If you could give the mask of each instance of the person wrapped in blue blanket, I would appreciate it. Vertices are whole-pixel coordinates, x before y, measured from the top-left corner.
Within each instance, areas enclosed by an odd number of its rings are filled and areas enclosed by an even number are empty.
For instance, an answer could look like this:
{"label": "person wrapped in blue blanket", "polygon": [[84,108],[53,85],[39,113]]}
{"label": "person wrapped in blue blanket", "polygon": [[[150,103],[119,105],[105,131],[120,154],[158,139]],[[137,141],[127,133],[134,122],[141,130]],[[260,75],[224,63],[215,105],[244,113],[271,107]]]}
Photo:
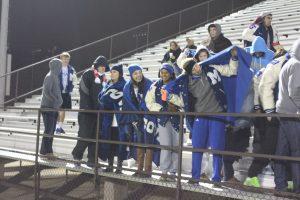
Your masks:
{"label": "person wrapped in blue blanket", "polygon": [[[142,67],[138,65],[134,64],[128,67],[131,79],[125,84],[123,91],[123,101],[122,110],[127,111],[148,111],[145,101],[145,96],[151,85],[152,81],[143,76]],[[121,123],[126,124],[125,129],[126,134],[130,136],[131,141],[140,143],[153,144],[155,140],[156,124],[155,117],[151,116],[135,114],[122,114]],[[137,170],[133,176],[150,178],[152,172],[153,148],[144,148],[138,147],[136,148]],[[145,162],[145,172],[144,169],[144,160]]]}
{"label": "person wrapped in blue blanket", "polygon": [[[103,89],[99,95],[100,109],[105,110],[114,110],[118,111],[121,110],[123,94],[123,89],[126,82],[123,76],[123,66],[121,64],[113,66],[110,70],[110,75],[111,79]],[[106,113],[108,114],[103,115],[102,122],[102,130],[100,133],[100,138],[106,140],[122,141],[126,141],[126,137],[123,130],[124,126],[120,122],[121,114],[110,114]],[[126,146],[122,145],[102,143],[99,148],[99,157],[104,161],[108,160],[108,166],[105,170],[105,172],[113,172],[114,155],[118,158],[117,164],[117,168],[115,172],[118,174],[122,172],[122,164],[123,160],[127,159]]]}
{"label": "person wrapped in blue blanket", "polygon": [[[168,84],[165,88],[168,93],[168,101],[184,109],[185,112],[240,112],[243,99],[244,99],[248,92],[252,77],[252,73],[249,69],[250,62],[243,50],[237,47],[232,46],[217,54],[198,64],[192,59],[187,59],[183,65],[185,70],[185,74],[181,75],[174,81]],[[192,134],[192,144],[194,148],[206,148],[209,146],[215,150],[224,150],[225,142],[225,122],[229,120],[233,122],[233,119],[219,116],[210,116],[208,117],[187,117],[187,126],[190,130]],[[192,179],[188,182],[193,184],[198,183],[200,179],[202,153],[193,153],[192,160]],[[212,181],[217,182],[221,181],[220,173],[222,165],[222,156],[218,155],[213,155],[213,172]],[[238,67],[237,71],[233,70],[224,69],[229,67],[228,65],[231,59],[238,59]],[[222,75],[218,70],[218,67],[229,73]],[[236,84],[241,81],[243,79],[243,84]]]}
{"label": "person wrapped in blue blanket", "polygon": [[[172,112],[176,112],[177,110],[176,106],[170,103],[166,102],[163,96],[162,90],[165,85],[171,81],[175,79],[175,75],[173,67],[167,63],[163,63],[159,71],[159,80],[153,83],[146,95],[145,101],[149,111],[163,112],[167,111]],[[170,115],[157,115],[158,126],[157,130],[159,143],[166,146],[173,147],[178,146],[179,142],[179,122],[179,117]],[[162,173],[160,180],[163,181],[175,181],[177,171],[178,163],[178,153],[174,152],[170,150],[161,150],[160,159],[160,169]]]}

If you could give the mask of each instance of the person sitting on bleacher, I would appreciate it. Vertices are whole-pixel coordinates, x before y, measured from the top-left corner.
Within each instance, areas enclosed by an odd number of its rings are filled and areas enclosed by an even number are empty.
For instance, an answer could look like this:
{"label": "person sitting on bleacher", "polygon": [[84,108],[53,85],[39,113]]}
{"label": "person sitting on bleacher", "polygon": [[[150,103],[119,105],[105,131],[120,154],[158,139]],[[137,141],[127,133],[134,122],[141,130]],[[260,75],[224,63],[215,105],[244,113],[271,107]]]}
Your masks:
{"label": "person sitting on bleacher", "polygon": [[197,48],[197,46],[195,46],[194,41],[193,39],[187,37],[186,40],[187,44],[184,49],[183,51],[186,49],[192,49],[196,50]]}
{"label": "person sitting on bleacher", "polygon": [[175,63],[181,52],[181,50],[179,46],[176,41],[171,41],[170,44],[169,50],[166,52],[162,61],[162,63],[169,63],[171,64]]}
{"label": "person sitting on bleacher", "polygon": [[268,48],[272,50],[273,51],[275,51],[276,46],[279,45],[279,41],[278,34],[276,30],[272,25],[272,16],[271,12],[262,12],[250,26],[244,30],[242,34],[242,38],[244,41],[244,46],[247,47],[252,45],[252,43],[256,36],[259,36],[263,38]]}
{"label": "person sitting on bleacher", "polygon": [[208,49],[214,53],[217,53],[231,46],[232,44],[230,40],[224,36],[222,32],[221,27],[219,24],[210,24],[208,27],[208,32],[210,37],[210,41],[207,47]]}

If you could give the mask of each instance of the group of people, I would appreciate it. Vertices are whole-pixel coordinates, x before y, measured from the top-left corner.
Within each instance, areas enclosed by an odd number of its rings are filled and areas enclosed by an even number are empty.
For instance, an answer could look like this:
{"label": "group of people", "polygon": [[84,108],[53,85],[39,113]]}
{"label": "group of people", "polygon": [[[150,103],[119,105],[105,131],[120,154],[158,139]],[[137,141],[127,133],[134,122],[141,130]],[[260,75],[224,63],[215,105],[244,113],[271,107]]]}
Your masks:
{"label": "group of people", "polygon": [[[109,67],[106,58],[102,56],[97,57],[90,68],[84,72],[79,83],[80,101],[80,109],[87,110],[134,111],[147,111],[143,114],[107,113],[98,115],[90,112],[82,112],[78,113],[79,137],[95,139],[98,132],[100,139],[107,140],[136,142],[140,144],[158,144],[171,147],[179,146],[179,115],[158,115],[144,114],[148,111],[165,112],[181,112],[214,113],[214,115],[200,116],[186,116],[186,125],[189,132],[193,148],[220,150],[243,152],[247,149],[253,126],[254,132],[253,152],[258,153],[300,157],[300,119],[290,118],[259,117],[251,119],[246,117],[230,117],[220,116],[225,112],[248,113],[300,113],[300,40],[296,41],[288,53],[280,44],[276,30],[272,26],[272,13],[264,12],[242,34],[244,40],[245,48],[233,46],[229,39],[224,36],[219,24],[211,24],[208,28],[210,39],[209,44],[196,47],[191,39],[187,39],[188,44],[184,50],[180,49],[176,42],[170,42],[170,49],[165,55],[159,71],[159,79],[154,82],[144,76],[142,67],[136,64],[130,65],[128,69],[130,76],[128,82],[124,79],[123,66],[120,64]],[[109,162],[105,172],[113,172],[114,157],[117,156],[117,165],[115,173],[122,173],[122,162],[132,156],[137,162],[137,170],[132,176],[150,178],[152,173],[152,161],[160,166],[162,173],[160,181],[174,181],[178,168],[178,156],[176,151],[172,150],[140,147],[128,147],[122,144],[101,143],[97,153],[95,142],[79,140],[72,152],[74,158],[79,164],[83,157],[84,151],[88,149],[88,160],[87,165],[93,167],[97,155],[103,160]],[[71,92],[73,87],[71,75],[65,81],[64,76],[63,59],[54,59],[49,62],[50,72],[45,78],[41,108],[47,108],[58,109],[68,101],[65,94]],[[288,180],[293,180],[293,192],[300,193],[300,162],[290,162],[274,160],[274,168],[276,189],[280,191],[285,191],[289,190]],[[239,182],[234,176],[233,163],[241,157],[213,154],[213,173],[211,179],[216,184],[221,181]],[[254,158],[248,172],[248,176],[244,183],[249,186],[260,187],[258,176],[269,163],[270,159]],[[194,151],[192,155],[192,176],[188,183],[197,185],[204,176],[201,171],[203,153]],[[57,112],[51,111],[42,112],[45,128],[45,134],[54,134],[57,117]],[[52,156],[52,138],[43,137],[40,155]],[[70,74],[75,69],[69,68]],[[110,72],[109,81],[106,73]],[[99,129],[96,128],[99,121]]]}

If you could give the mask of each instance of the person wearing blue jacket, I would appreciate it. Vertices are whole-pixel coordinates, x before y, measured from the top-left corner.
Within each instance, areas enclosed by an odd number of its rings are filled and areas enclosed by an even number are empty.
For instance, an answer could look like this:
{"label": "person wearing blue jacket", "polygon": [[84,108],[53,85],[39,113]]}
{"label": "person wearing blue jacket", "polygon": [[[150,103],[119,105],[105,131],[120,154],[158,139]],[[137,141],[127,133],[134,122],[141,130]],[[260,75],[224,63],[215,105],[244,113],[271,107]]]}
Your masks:
{"label": "person wearing blue jacket", "polygon": [[[159,75],[160,79],[154,83],[153,83],[148,92],[145,99],[147,107],[149,111],[164,112],[164,111],[175,112],[177,111],[176,107],[173,104],[169,103],[164,99],[162,91],[163,88],[166,84],[175,79],[175,75],[173,67],[167,63],[163,63],[159,71]],[[178,146],[179,142],[179,122],[179,117],[170,115],[157,115],[158,126],[157,131],[160,145],[165,145],[170,147],[174,147]],[[161,150],[160,159],[160,169],[162,173],[160,180],[165,181],[169,180],[174,181],[177,172],[178,162],[178,153],[168,150]]]}
{"label": "person wearing blue jacket", "polygon": [[[122,110],[127,111],[148,111],[145,101],[145,96],[151,85],[152,81],[143,76],[142,67],[136,64],[132,64],[128,68],[130,75],[130,79],[125,85],[123,91],[123,101]],[[144,115],[132,114],[123,114],[121,118],[121,123],[126,124],[125,130],[126,134],[130,135],[133,141],[140,143],[153,143],[154,139],[155,125],[152,121],[147,120]],[[145,177],[147,178],[151,177],[152,170],[153,150],[152,148],[146,148],[136,147],[137,170],[133,176],[141,177]],[[146,132],[144,127],[148,127],[145,129],[148,130],[149,134]],[[144,161],[145,163],[145,172],[144,169]]]}
{"label": "person wearing blue jacket", "polygon": [[[123,76],[123,67],[120,63],[119,65],[114,65],[110,70],[110,74],[111,80],[109,80],[106,86],[102,90],[99,95],[100,109],[103,110],[113,110],[120,111],[122,106],[123,90],[124,86],[126,82]],[[123,145],[103,143],[99,145],[99,157],[104,161],[108,160],[108,167],[104,170],[107,172],[113,172],[114,155],[118,158],[117,164],[117,168],[115,173],[122,173],[122,163],[127,157],[126,147]],[[100,138],[106,140],[122,141],[126,141],[126,138],[122,129],[124,126],[120,122],[121,114],[110,114],[106,113],[102,118],[102,126],[100,134]]]}

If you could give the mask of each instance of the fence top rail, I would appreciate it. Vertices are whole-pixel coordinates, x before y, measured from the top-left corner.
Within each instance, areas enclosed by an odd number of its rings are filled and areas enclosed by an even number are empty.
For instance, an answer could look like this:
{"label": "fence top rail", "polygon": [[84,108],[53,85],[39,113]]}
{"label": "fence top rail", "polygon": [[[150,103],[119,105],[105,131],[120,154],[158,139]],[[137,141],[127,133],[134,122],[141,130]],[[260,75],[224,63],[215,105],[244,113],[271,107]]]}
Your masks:
{"label": "fence top rail", "polygon": [[51,111],[61,111],[74,112],[102,114],[128,114],[149,115],[166,115],[187,116],[202,117],[213,116],[211,117],[215,116],[222,117],[220,116],[233,117],[250,117],[248,118],[257,117],[271,117],[290,118],[300,119],[300,113],[291,114],[281,113],[269,113],[271,114],[263,113],[240,113],[218,112],[200,112],[202,113],[196,112],[165,112],[143,111],[127,111],[121,110],[123,111],[109,110],[96,110],[74,109],[57,109],[41,108],[19,107],[8,106],[6,107],[1,106],[0,109],[5,110],[12,110],[10,109],[19,110],[30,110],[42,112]]}
{"label": "fence top rail", "polygon": [[[91,46],[95,44],[112,38],[117,36],[131,31],[156,22],[166,18],[170,17],[174,15],[177,15],[192,9],[203,5],[208,4],[213,1],[216,1],[214,0],[210,0],[203,2],[187,8],[170,14],[153,20],[147,22],[143,24],[141,24],[125,30],[111,35],[100,39],[93,42],[88,43],[73,49],[68,50],[68,52],[73,52],[86,47]],[[58,54],[51,57],[37,62],[23,67],[8,73],[1,75],[0,78],[6,77],[7,76],[18,72],[32,67],[48,61],[59,56],[59,54]]]}

